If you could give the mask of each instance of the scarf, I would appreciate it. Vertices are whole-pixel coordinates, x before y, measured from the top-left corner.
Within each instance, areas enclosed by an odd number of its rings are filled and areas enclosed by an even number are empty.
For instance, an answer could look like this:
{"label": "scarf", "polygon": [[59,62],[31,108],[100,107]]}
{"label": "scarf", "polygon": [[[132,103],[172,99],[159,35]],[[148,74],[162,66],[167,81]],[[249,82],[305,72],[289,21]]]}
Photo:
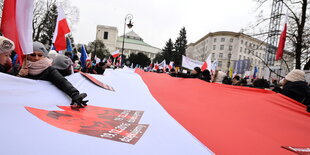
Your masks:
{"label": "scarf", "polygon": [[46,69],[51,66],[51,62],[50,59],[49,59],[45,57],[45,58],[42,59],[38,61],[34,62],[32,62],[28,60],[27,62],[29,70],[29,74],[32,75],[37,75],[41,73]]}

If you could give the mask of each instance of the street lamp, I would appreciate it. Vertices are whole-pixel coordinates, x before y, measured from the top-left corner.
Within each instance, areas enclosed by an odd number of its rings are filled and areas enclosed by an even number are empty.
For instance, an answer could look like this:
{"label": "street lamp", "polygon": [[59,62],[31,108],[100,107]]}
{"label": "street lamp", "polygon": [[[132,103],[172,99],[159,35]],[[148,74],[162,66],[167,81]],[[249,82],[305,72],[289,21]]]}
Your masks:
{"label": "street lamp", "polygon": [[[127,25],[129,29],[131,29],[133,26],[132,22],[133,16],[132,14],[127,14],[125,17],[124,28],[124,32],[122,46],[122,59],[121,63],[123,64],[123,59],[124,45],[125,34],[126,26]],[[128,22],[130,23],[126,24],[127,19],[130,21]]]}
{"label": "street lamp", "polygon": [[230,51],[228,54],[228,60],[227,65],[229,75],[230,73],[230,66],[232,53]]}
{"label": "street lamp", "polygon": [[95,54],[97,54],[97,50],[96,52],[97,48],[97,44],[98,36],[98,32],[101,30],[97,30],[96,32],[96,36],[95,43],[94,51],[91,56],[91,60],[94,60]]}

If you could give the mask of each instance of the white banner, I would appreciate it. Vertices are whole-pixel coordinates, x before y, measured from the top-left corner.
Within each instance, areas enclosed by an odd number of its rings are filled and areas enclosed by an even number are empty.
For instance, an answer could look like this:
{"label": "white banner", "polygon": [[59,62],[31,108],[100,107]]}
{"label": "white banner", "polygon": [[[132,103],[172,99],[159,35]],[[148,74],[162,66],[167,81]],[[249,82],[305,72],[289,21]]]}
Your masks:
{"label": "white banner", "polygon": [[203,62],[196,60],[194,60],[190,58],[183,55],[182,58],[182,67],[184,67],[192,70],[196,67],[201,67],[203,64]]}

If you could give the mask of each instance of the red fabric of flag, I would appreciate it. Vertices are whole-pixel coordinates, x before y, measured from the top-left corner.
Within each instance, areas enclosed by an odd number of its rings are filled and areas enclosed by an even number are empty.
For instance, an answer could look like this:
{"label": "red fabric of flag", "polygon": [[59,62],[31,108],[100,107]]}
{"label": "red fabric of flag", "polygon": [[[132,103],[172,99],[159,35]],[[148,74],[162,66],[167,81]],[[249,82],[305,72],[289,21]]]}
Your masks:
{"label": "red fabric of flag", "polygon": [[15,51],[18,55],[18,61],[21,65],[22,63],[23,54],[19,42],[18,35],[16,20],[16,0],[5,0],[4,2],[2,18],[1,23],[1,31],[3,35],[11,40],[15,43]]}
{"label": "red fabric of flag", "polygon": [[[292,153],[280,147],[283,146],[310,147],[310,123],[310,114],[306,110],[306,106],[287,97],[269,90],[260,89],[205,82],[198,79],[188,79],[171,77],[166,74],[159,74],[140,70],[136,70],[148,87],[154,97],[167,111],[174,118],[193,135],[216,154],[227,155],[272,154],[290,154]],[[158,80],[159,78],[161,82],[153,82]]]}
{"label": "red fabric of flag", "polygon": [[285,47],[287,28],[287,24],[285,23],[283,31],[281,34],[279,42],[278,47],[276,54],[276,59],[275,59],[276,61],[282,59],[283,55],[284,47]]}

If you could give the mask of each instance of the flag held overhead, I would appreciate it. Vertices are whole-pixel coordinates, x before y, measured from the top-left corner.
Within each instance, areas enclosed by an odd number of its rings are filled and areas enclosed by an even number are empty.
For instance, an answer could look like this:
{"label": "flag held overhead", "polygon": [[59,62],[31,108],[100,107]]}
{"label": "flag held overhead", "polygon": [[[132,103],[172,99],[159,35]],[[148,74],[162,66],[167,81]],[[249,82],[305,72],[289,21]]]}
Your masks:
{"label": "flag held overhead", "polygon": [[70,32],[70,29],[67,22],[64,11],[63,10],[61,7],[58,7],[58,14],[57,21],[54,33],[53,39],[53,43],[56,50],[59,51],[67,49],[66,40],[66,39],[65,35]]}

